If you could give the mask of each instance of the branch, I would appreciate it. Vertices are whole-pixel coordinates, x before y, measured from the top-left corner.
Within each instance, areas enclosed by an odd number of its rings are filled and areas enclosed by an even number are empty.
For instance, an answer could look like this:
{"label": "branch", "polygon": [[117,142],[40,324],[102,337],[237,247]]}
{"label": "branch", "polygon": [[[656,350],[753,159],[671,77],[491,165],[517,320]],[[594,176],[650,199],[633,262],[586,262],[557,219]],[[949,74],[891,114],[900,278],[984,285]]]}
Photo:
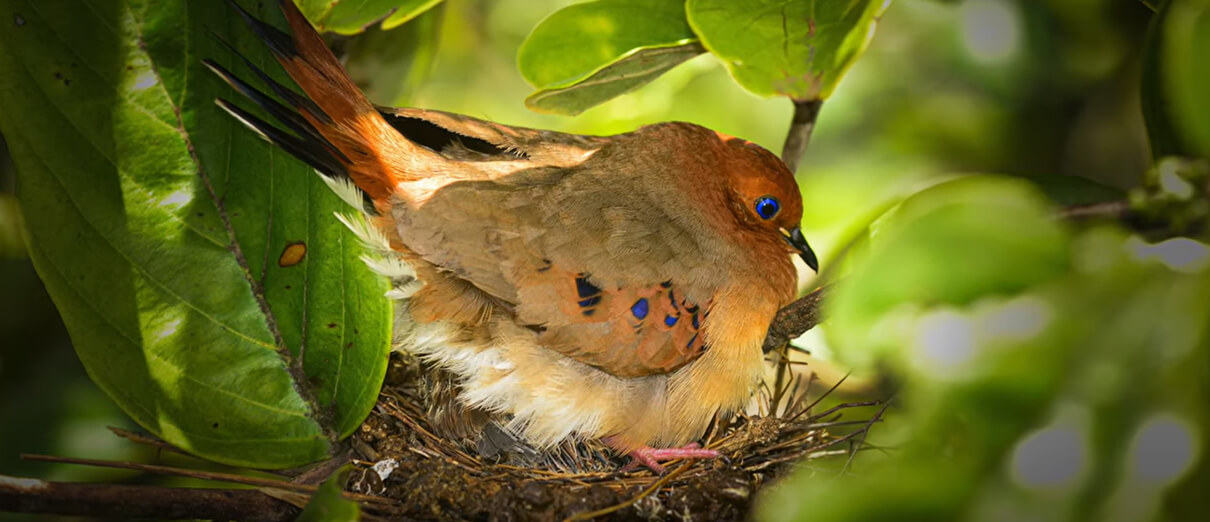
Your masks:
{"label": "branch", "polygon": [[789,168],[791,172],[795,172],[799,162],[806,150],[823,101],[817,99],[805,101],[793,100],[795,109],[784,145],[781,158]]}
{"label": "branch", "polygon": [[1097,219],[1126,220],[1132,216],[1132,209],[1128,201],[1123,200],[1083,205],[1072,205],[1060,208],[1058,212],[1058,217],[1074,221],[1083,221]]}
{"label": "branch", "polygon": [[0,475],[0,512],[51,514],[100,518],[210,519],[219,520],[280,521],[295,520],[301,511],[296,507],[255,490],[238,489],[184,488],[56,482]]}
{"label": "branch", "polygon": [[818,288],[782,309],[777,313],[769,329],[762,349],[767,353],[786,344],[791,340],[798,337],[821,322],[820,305],[829,287],[825,286]]}

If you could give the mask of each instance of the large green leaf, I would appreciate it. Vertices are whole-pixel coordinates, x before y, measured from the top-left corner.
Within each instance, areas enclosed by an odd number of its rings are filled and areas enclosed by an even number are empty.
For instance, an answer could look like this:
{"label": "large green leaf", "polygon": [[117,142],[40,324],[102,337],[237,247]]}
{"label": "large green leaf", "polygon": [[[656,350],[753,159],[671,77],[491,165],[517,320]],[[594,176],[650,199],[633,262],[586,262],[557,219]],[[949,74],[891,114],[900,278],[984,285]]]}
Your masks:
{"label": "large green leaf", "polygon": [[910,313],[921,307],[966,305],[985,296],[1009,295],[1067,271],[1066,234],[1055,222],[1044,199],[1027,181],[999,176],[971,176],[935,185],[909,198],[874,224],[869,253],[854,267],[855,273],[840,283],[830,306],[838,342],[852,362],[867,363],[888,350],[895,350],[897,340],[878,324],[898,309]]}
{"label": "large green leaf", "polygon": [[663,0],[599,0],[570,6],[555,12],[540,23],[522,44],[518,52],[518,65],[524,78],[539,89],[525,101],[534,110],[564,114],[575,114],[643,85],[679,64],[703,52],[686,20],[683,5],[679,2]]}
{"label": "large green leaf", "polygon": [[752,92],[765,96],[780,95],[799,100],[826,99],[847,70],[867,47],[879,18],[891,0],[687,0],[686,5],[688,20],[704,46],[723,61],[739,83]]}
{"label": "large green leaf", "polygon": [[[245,77],[253,76],[214,36],[230,41],[256,63],[282,77],[269,55],[226,5],[203,0],[164,3],[141,0],[0,0],[0,130],[9,142],[18,173],[18,192],[32,259],[66,323],[79,356],[92,379],[140,425],[181,448],[221,462],[260,467],[293,466],[324,457],[336,436],[351,433],[374,403],[385,369],[391,314],[382,297],[386,285],[359,263],[356,240],[330,215],[342,205],[309,169],[256,138],[213,106],[215,97],[235,95],[201,66],[201,58],[214,58]],[[281,24],[275,4],[252,11]],[[286,362],[301,357],[305,374]]]}
{"label": "large green leaf", "polygon": [[1210,65],[1205,58],[1210,55],[1210,0],[1169,0],[1163,4],[1152,21],[1145,46],[1142,91],[1142,103],[1154,156],[1180,155],[1210,157],[1210,88]]}
{"label": "large green leaf", "polygon": [[322,31],[329,31],[342,34],[353,34],[360,33],[370,25],[381,20],[383,29],[390,29],[403,24],[439,4],[443,0],[295,0],[304,14]]}

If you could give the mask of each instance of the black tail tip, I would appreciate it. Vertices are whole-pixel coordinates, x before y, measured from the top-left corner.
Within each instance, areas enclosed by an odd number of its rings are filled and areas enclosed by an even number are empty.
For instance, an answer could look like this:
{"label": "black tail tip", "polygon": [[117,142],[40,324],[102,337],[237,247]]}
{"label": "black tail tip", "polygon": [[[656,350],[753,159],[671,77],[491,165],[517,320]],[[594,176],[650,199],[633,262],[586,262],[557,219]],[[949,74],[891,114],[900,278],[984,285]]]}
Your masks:
{"label": "black tail tip", "polygon": [[[278,57],[292,57],[298,54],[292,39],[289,34],[255,17],[234,0],[226,0],[230,5],[234,7],[250,28]],[[292,0],[281,0],[283,4]],[[284,4],[282,9],[287,8]]]}

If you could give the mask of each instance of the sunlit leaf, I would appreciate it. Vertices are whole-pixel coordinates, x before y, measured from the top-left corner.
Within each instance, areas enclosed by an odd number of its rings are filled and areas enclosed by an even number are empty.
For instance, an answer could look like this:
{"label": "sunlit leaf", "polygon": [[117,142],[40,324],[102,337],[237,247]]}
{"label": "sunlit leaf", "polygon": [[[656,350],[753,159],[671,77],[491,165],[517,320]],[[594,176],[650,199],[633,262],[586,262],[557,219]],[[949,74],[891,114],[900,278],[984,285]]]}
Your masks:
{"label": "sunlit leaf", "polygon": [[780,95],[799,100],[826,99],[849,68],[867,47],[879,18],[891,0],[745,0],[687,0],[686,9],[689,22],[705,47],[725,64],[739,83],[752,92],[765,96]]}
{"label": "sunlit leaf", "polygon": [[[230,41],[257,64],[283,78],[267,51],[225,4],[199,0],[180,2],[92,1],[86,10],[74,3],[0,0],[0,93],[0,130],[9,142],[17,169],[18,195],[30,239],[29,252],[72,337],[76,351],[92,379],[138,424],[184,450],[221,462],[260,467],[294,466],[326,456],[334,434],[350,434],[374,404],[384,371],[389,338],[389,306],[381,298],[386,286],[361,264],[356,240],[330,215],[344,206],[309,169],[264,143],[213,106],[213,99],[235,95],[201,66],[202,58],[214,58],[244,77],[253,76],[214,36]],[[304,358],[305,375],[290,369],[279,350]],[[281,23],[277,6],[267,2],[254,14]]]}
{"label": "sunlit leaf", "polygon": [[687,44],[669,47],[640,49],[610,64],[578,82],[567,87],[543,89],[526,98],[526,105],[534,111],[573,115],[648,83],[677,65],[704,52],[701,46],[695,42]]}
{"label": "sunlit leaf", "polygon": [[399,5],[395,12],[382,21],[381,26],[383,30],[390,30],[400,26],[427,12],[442,2],[444,0],[401,0],[397,2]]}
{"label": "sunlit leaf", "polygon": [[573,5],[555,12],[540,23],[525,40],[518,51],[518,64],[522,77],[540,90],[527,98],[526,105],[535,110],[565,114],[574,114],[641,86],[702,51],[685,19],[682,3],[660,0],[599,0]]}
{"label": "sunlit leaf", "polygon": [[360,33],[369,26],[381,20],[383,29],[391,29],[403,24],[439,4],[443,0],[295,0],[305,15],[322,31],[329,31],[341,34],[353,34]]}

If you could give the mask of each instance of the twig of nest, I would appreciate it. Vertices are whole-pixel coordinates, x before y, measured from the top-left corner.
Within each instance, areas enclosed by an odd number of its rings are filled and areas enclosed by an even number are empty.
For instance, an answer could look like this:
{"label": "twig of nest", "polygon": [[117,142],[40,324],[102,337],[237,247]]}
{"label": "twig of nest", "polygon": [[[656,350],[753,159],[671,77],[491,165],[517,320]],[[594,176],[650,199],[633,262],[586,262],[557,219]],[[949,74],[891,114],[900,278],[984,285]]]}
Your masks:
{"label": "twig of nest", "polygon": [[[514,459],[482,456],[468,441],[439,437],[425,414],[424,391],[413,377],[400,385],[386,387],[374,412],[354,439],[353,447],[359,458],[350,489],[399,500],[403,510],[398,515],[446,519],[497,517],[522,520],[578,520],[601,517],[661,519],[671,515],[716,519],[744,519],[758,490],[771,479],[783,475],[799,463],[815,458],[851,455],[863,446],[866,432],[879,421],[887,404],[882,401],[849,402],[817,412],[817,407],[841,382],[820,394],[810,393],[811,379],[788,369],[793,364],[781,349],[774,352],[779,371],[775,385],[759,390],[754,411],[727,419],[717,419],[704,439],[704,446],[721,452],[722,459],[673,463],[662,477],[646,471],[620,472],[621,461],[605,447],[594,441],[571,441],[545,455],[526,454]],[[401,354],[394,365],[421,364]],[[430,370],[414,367],[403,373],[411,376]],[[884,406],[872,416],[868,407]]]}

